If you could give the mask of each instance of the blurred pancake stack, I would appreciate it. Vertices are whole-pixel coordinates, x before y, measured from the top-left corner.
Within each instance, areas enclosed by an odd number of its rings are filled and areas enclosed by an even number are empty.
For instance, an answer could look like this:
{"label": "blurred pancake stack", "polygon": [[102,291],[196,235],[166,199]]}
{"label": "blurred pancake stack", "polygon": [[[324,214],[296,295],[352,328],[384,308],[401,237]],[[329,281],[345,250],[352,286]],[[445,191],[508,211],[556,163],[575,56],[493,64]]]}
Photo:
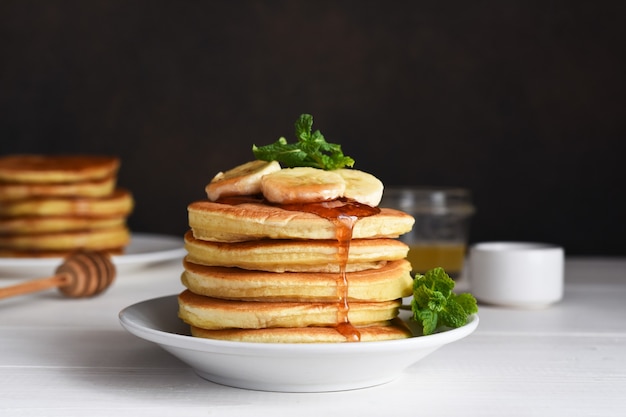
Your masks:
{"label": "blurred pancake stack", "polygon": [[92,155],[25,155],[0,156],[0,257],[62,257],[77,249],[85,249],[121,254],[130,241],[130,233],[126,223],[134,205],[133,197],[128,190],[117,187],[117,178],[120,162],[117,157]]}
{"label": "blurred pancake stack", "polygon": [[182,283],[186,288],[179,296],[179,317],[190,326],[192,336],[235,341],[279,343],[317,343],[389,340],[410,337],[410,332],[397,317],[402,298],[412,294],[411,266],[405,258],[409,248],[397,238],[411,229],[415,220],[410,215],[393,209],[377,207],[383,192],[382,183],[370,174],[352,169],[325,170],[313,168],[282,168],[279,163],[256,160],[216,175],[206,188],[207,198],[188,205],[189,230],[185,236],[186,255]]}

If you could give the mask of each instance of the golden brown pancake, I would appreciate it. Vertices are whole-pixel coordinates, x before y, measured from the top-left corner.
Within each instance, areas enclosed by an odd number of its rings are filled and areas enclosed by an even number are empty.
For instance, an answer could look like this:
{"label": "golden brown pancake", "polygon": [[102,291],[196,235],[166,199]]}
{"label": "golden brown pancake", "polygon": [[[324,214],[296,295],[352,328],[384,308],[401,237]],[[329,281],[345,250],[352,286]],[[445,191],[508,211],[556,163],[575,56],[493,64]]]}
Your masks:
{"label": "golden brown pancake", "polygon": [[51,216],[45,217],[23,216],[22,217],[6,218],[0,218],[0,235],[7,234],[36,234],[54,232],[100,229],[124,227],[126,223],[126,216],[104,217],[93,218],[85,217]]}
{"label": "golden brown pancake", "polygon": [[[188,207],[189,225],[197,239],[222,242],[234,242],[258,239],[318,239],[323,240],[336,239],[336,228],[332,221],[309,212],[286,210],[276,206],[257,203],[227,204],[211,202],[207,200],[192,202]],[[410,231],[414,222],[414,218],[408,214],[400,211],[388,208],[382,208],[380,213],[359,219],[353,227],[353,239],[376,238],[394,238]]]}
{"label": "golden brown pancake", "polygon": [[63,251],[75,249],[104,250],[123,247],[129,243],[130,239],[130,231],[125,227],[113,227],[115,228],[97,229],[86,231],[81,231],[52,233],[9,235],[0,235],[0,250],[6,251],[5,253],[29,251]]}
{"label": "golden brown pancake", "polygon": [[[0,249],[0,258],[65,258],[77,249],[61,250],[56,251],[54,250],[49,251],[45,250],[14,250]],[[120,255],[124,253],[125,248],[121,247],[116,248],[108,248],[99,251],[114,255]]]}
{"label": "golden brown pancake", "polygon": [[[262,302],[225,300],[197,295],[186,289],[178,296],[179,306],[178,316],[187,323],[193,326],[205,329],[226,329],[230,328],[245,329],[255,329],[283,327],[336,326],[342,304],[338,303],[292,302]],[[353,326],[360,326],[387,321],[396,317],[401,304],[400,300],[378,302],[351,302],[347,318]]]}
{"label": "golden brown pancake", "polygon": [[[256,301],[335,302],[339,301],[338,285],[343,285],[337,273],[307,273],[289,272],[279,273],[247,270],[236,268],[214,267],[199,265],[183,260],[184,270],[181,278],[183,285],[196,294],[217,298],[237,300]],[[407,260],[390,261],[381,268],[347,273],[348,301],[387,301],[409,296],[412,292],[411,266]]]}
{"label": "golden brown pancake", "polygon": [[112,194],[102,197],[91,198],[83,197],[51,197],[29,198],[3,202],[0,206],[0,216],[6,217],[23,216],[73,216],[96,217],[125,216],[130,214],[134,206],[133,198],[130,192],[125,189],[116,189]]}
{"label": "golden brown pancake", "polygon": [[0,157],[0,257],[59,257],[77,249],[102,250],[113,254],[121,253],[130,240],[130,233],[126,224],[126,219],[133,209],[134,203],[132,196],[126,189],[116,189],[117,175],[120,164],[118,157],[95,155],[46,155],[25,154]]}
{"label": "golden brown pancake", "polygon": [[93,197],[95,198],[108,196],[114,191],[116,184],[116,177],[108,177],[91,181],[64,183],[0,183],[0,201],[5,201],[41,197]]}
{"label": "golden brown pancake", "polygon": [[239,195],[221,198],[216,202],[204,200],[188,204],[188,222],[190,229],[185,235],[186,256],[181,281],[187,289],[178,296],[179,317],[190,326],[193,336],[234,341],[272,343],[339,343],[354,339],[356,326],[362,341],[387,340],[411,337],[410,331],[397,317],[402,298],[412,293],[411,267],[406,258],[408,246],[397,238],[412,229],[415,219],[408,214],[394,209],[370,207],[347,198],[317,203],[281,205],[266,203],[266,193],[264,199],[258,195]]}
{"label": "golden brown pancake", "polygon": [[[243,342],[268,343],[338,343],[347,342],[347,338],[333,327],[280,328],[250,329],[236,329],[208,330],[191,326],[191,334],[196,337]],[[408,327],[399,319],[394,319],[384,324],[358,327],[361,342],[392,340],[410,338],[412,334]]]}
{"label": "golden brown pancake", "polygon": [[[338,242],[334,240],[275,240],[271,239],[231,243],[209,242],[194,238],[190,230],[185,234],[185,247],[188,253],[187,258],[190,262],[202,265],[212,266],[235,267],[245,269],[279,272],[339,272]],[[384,239],[356,239],[351,241],[346,271],[350,272],[381,267],[388,261],[404,259],[408,252],[408,246],[399,240],[383,238]]]}
{"label": "golden brown pancake", "polygon": [[61,183],[90,181],[113,177],[117,174],[120,163],[118,158],[109,156],[81,155],[44,155],[25,154],[21,155],[11,155],[0,157],[0,182],[19,183]]}

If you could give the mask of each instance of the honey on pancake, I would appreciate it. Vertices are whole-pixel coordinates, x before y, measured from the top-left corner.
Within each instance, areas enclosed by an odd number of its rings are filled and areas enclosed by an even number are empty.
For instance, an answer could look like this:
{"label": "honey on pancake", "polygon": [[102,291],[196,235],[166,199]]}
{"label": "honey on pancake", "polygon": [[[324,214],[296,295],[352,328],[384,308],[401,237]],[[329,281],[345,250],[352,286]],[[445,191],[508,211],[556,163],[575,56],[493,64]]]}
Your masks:
{"label": "honey on pancake", "polygon": [[[348,296],[348,282],[346,272],[346,268],[354,224],[359,218],[371,216],[380,213],[380,208],[371,206],[346,198],[340,198],[335,200],[313,203],[274,204],[279,207],[286,210],[309,212],[330,220],[335,225],[338,248],[337,254],[340,272],[337,278],[337,294],[339,305],[336,330],[350,342],[360,342],[360,333],[356,327],[351,324],[348,318],[349,309]],[[247,203],[256,203],[273,204],[266,201],[260,196],[233,196],[218,199],[217,203],[229,204],[233,205]]]}
{"label": "honey on pancake", "polygon": [[360,341],[360,332],[349,322],[348,315],[349,310],[348,295],[348,284],[346,272],[346,268],[353,226],[358,217],[342,214],[340,214],[336,217],[331,219],[336,226],[338,246],[338,255],[340,266],[340,272],[337,281],[337,293],[340,303],[340,307],[338,311],[337,326],[337,330],[345,337],[347,341]]}
{"label": "honey on pancake", "polygon": [[337,331],[343,335],[347,341],[354,342],[360,341],[360,333],[350,322],[348,318],[349,309],[348,296],[348,284],[346,272],[346,268],[353,228],[358,218],[374,215],[380,212],[379,208],[367,205],[343,198],[326,202],[281,205],[285,210],[307,211],[328,219],[335,224],[338,247],[338,259],[340,270],[337,280],[337,293],[340,305],[337,320]]}

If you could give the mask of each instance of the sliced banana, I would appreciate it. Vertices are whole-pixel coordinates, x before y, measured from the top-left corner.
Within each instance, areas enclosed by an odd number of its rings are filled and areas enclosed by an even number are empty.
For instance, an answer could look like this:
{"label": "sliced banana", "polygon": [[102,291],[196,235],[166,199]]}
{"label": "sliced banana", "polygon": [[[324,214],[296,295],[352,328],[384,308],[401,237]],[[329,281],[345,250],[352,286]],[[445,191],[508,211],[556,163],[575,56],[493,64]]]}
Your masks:
{"label": "sliced banana", "polygon": [[261,189],[264,196],[269,202],[285,204],[319,202],[332,200],[343,196],[346,186],[344,179],[340,175],[333,171],[328,171],[320,169],[308,167],[297,167],[295,168],[285,168],[275,172],[263,176],[261,180]]}
{"label": "sliced banana", "polygon": [[263,176],[281,170],[280,164],[276,161],[269,162],[260,160],[254,160],[238,166],[227,171],[218,173],[205,188],[208,197],[211,201],[215,201],[221,197],[244,195],[253,195],[261,192],[261,180]]}
{"label": "sliced banana", "polygon": [[344,179],[346,186],[343,196],[364,204],[374,207],[378,206],[382,198],[384,186],[382,182],[373,175],[359,170],[351,169],[340,169],[333,171],[338,174]]}
{"label": "sliced banana", "polygon": [[302,203],[328,201],[342,197],[350,198],[361,203],[375,207],[380,203],[384,188],[382,182],[371,174],[356,169],[341,169],[330,171],[308,167],[301,167],[281,169],[280,164],[276,161],[253,160],[224,172],[218,173],[205,188],[208,198],[212,201],[216,201],[221,197],[262,194],[270,202],[283,204]]}

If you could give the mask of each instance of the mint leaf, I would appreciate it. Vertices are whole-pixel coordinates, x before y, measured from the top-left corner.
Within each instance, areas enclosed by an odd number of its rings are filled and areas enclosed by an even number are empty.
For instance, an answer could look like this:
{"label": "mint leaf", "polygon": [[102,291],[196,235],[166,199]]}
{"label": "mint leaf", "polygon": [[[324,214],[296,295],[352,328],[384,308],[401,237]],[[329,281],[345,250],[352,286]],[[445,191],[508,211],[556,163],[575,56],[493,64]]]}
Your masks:
{"label": "mint leaf", "polygon": [[436,312],[426,309],[425,309],[415,311],[415,320],[420,321],[423,327],[423,334],[432,334],[436,330],[438,319],[438,315]]}
{"label": "mint leaf", "polygon": [[343,154],[340,145],[326,142],[324,137],[319,130],[312,131],[313,119],[311,115],[307,114],[302,114],[295,123],[295,135],[298,140],[296,143],[289,144],[286,139],[282,137],[272,144],[258,147],[254,144],[252,150],[256,158],[260,160],[271,161],[275,160],[285,167],[311,167],[328,170],[340,169],[347,166],[351,167],[355,164],[353,159]]}
{"label": "mint leaf", "polygon": [[285,138],[281,137],[275,143],[261,147],[257,147],[253,144],[253,153],[257,159],[267,161],[277,160],[283,165],[288,167],[299,166],[303,166],[308,156],[306,152],[300,149],[294,144],[288,144]]}
{"label": "mint leaf", "polygon": [[[298,140],[306,142],[311,136],[311,132],[313,123],[313,119],[311,115],[306,114],[302,114],[295,123],[295,128],[296,136]],[[317,136],[321,136],[321,132],[317,131]]]}
{"label": "mint leaf", "polygon": [[454,295],[454,298],[458,304],[462,305],[461,306],[468,315],[474,314],[478,312],[477,301],[473,295],[469,293],[461,293],[463,294]]}
{"label": "mint leaf", "polygon": [[440,316],[440,324],[444,326],[449,327],[455,328],[463,326],[467,321],[467,315],[465,311],[461,305],[457,303],[454,299],[451,298],[447,300],[446,308],[441,311]]}
{"label": "mint leaf", "polygon": [[442,268],[433,268],[423,275],[416,274],[413,285],[413,299],[411,303],[413,314],[412,319],[421,323],[424,335],[432,334],[440,328],[445,327],[457,328],[466,324],[468,316],[478,312],[476,299],[470,293],[465,293],[457,295],[453,291],[455,283]]}

